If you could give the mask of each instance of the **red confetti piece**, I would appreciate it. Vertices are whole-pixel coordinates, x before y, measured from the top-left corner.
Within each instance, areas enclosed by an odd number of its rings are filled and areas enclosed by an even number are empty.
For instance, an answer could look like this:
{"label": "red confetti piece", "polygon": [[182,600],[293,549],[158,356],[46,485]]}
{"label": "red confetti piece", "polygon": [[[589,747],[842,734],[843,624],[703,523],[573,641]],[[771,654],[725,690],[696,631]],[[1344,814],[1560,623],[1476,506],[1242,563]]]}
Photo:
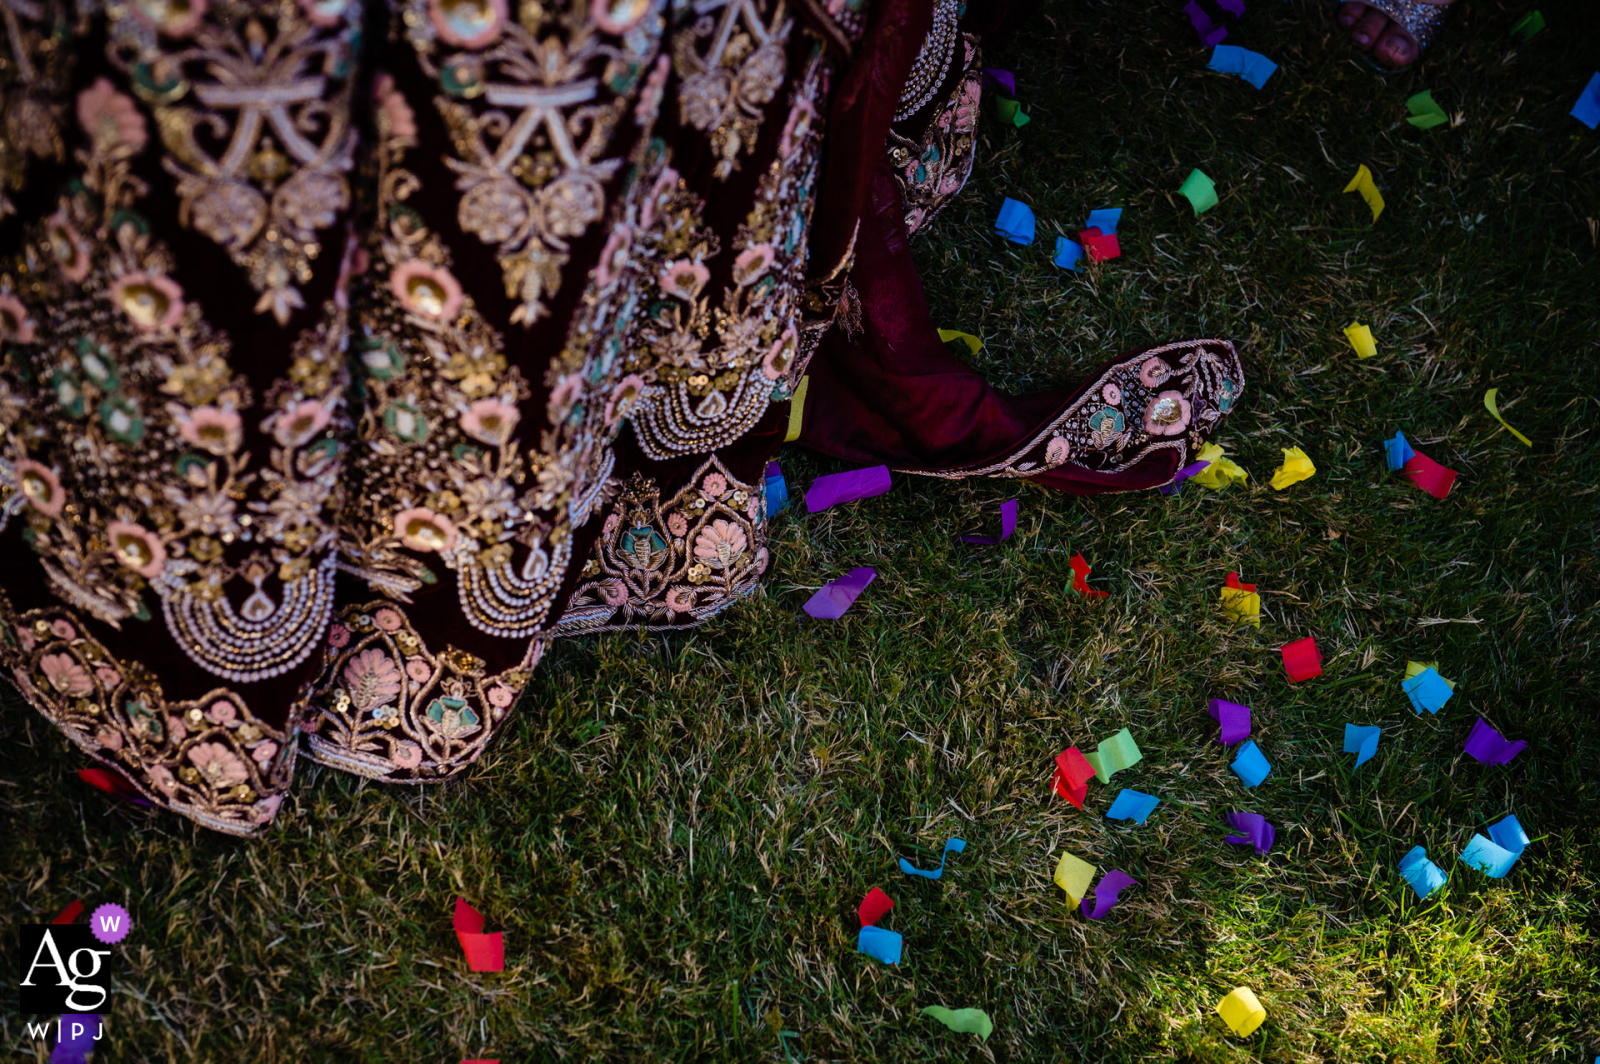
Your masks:
{"label": "red confetti piece", "polygon": [[858,909],[858,915],[862,927],[872,926],[893,908],[895,903],[879,888],[874,887],[865,896]]}
{"label": "red confetti piece", "polygon": [[458,895],[453,923],[470,970],[476,972],[495,972],[504,970],[504,955],[503,932],[483,933],[485,920],[482,914]]}
{"label": "red confetti piece", "polygon": [[88,768],[77,771],[79,778],[104,793],[144,807],[150,807],[154,805],[142,795],[135,786],[119,773],[101,768]]}
{"label": "red confetti piece", "polygon": [[1075,554],[1070,561],[1074,574],[1072,588],[1089,598],[1100,597],[1109,597],[1108,592],[1090,588],[1085,580],[1093,571],[1080,552]]}
{"label": "red confetti piece", "polygon": [[1076,747],[1070,747],[1056,758],[1057,767],[1053,783],[1056,793],[1081,810],[1087,793],[1087,781],[1095,775],[1095,770]]}
{"label": "red confetti piece", "polygon": [[1283,662],[1291,683],[1298,683],[1322,674],[1322,657],[1315,643],[1314,637],[1307,637],[1281,647]]}
{"label": "red confetti piece", "polygon": [[1258,587],[1252,583],[1244,583],[1239,580],[1237,572],[1228,572],[1225,582],[1225,587],[1238,590],[1249,593],[1255,593]]}
{"label": "red confetti piece", "polygon": [[75,921],[82,912],[84,907],[80,900],[74,900],[55,917],[51,923],[56,925],[69,924]]}
{"label": "red confetti piece", "polygon": [[1078,232],[1079,241],[1084,248],[1092,262],[1098,262],[1120,257],[1121,253],[1117,234],[1105,234],[1096,226]]}
{"label": "red confetti piece", "polygon": [[1401,469],[1415,486],[1439,499],[1444,499],[1448,494],[1457,476],[1457,472],[1443,466],[1419,452],[1414,452]]}

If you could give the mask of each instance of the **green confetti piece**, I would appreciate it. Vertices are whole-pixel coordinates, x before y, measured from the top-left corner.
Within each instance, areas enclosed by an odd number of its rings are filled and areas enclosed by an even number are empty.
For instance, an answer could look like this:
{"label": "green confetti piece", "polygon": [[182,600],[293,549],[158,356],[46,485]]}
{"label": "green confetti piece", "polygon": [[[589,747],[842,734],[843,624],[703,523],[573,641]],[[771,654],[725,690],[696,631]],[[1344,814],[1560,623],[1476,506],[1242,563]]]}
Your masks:
{"label": "green confetti piece", "polygon": [[956,1033],[975,1033],[985,1042],[993,1029],[993,1022],[983,1010],[969,1008],[954,1010],[941,1006],[930,1006],[922,1009],[922,1015],[934,1018]]}
{"label": "green confetti piece", "polygon": [[1178,191],[1191,202],[1196,216],[1216,206],[1219,202],[1215,190],[1215,183],[1199,169],[1194,169]]}
{"label": "green confetti piece", "polygon": [[1142,759],[1142,754],[1128,728],[1124,728],[1115,735],[1099,744],[1097,752],[1086,754],[1085,758],[1095,770],[1097,780],[1105,782],[1114,774],[1131,766]]}
{"label": "green confetti piece", "polygon": [[1521,42],[1525,42],[1545,28],[1546,24],[1545,18],[1539,10],[1534,10],[1521,17],[1512,27],[1510,32],[1513,37]]}
{"label": "green confetti piece", "polygon": [[1029,122],[1031,118],[1022,111],[1019,101],[1012,99],[996,96],[996,103],[997,110],[1002,120],[1019,128]]}
{"label": "green confetti piece", "polygon": [[1420,129],[1430,129],[1449,122],[1448,115],[1434,100],[1431,95],[1431,90],[1425,90],[1408,98],[1406,104],[1411,116],[1406,120],[1413,126]]}

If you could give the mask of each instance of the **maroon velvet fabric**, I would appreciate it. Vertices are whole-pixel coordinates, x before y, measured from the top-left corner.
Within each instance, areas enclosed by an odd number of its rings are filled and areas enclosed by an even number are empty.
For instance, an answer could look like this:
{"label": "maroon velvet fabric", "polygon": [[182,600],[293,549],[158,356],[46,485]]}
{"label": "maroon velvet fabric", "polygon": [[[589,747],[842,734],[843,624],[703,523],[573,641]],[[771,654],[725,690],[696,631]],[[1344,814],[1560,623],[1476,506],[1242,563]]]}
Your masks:
{"label": "maroon velvet fabric", "polygon": [[[869,207],[862,217],[851,279],[861,296],[864,329],[851,338],[837,325],[824,339],[807,370],[811,380],[799,441],[806,447],[848,461],[911,471],[942,471],[983,468],[1017,453],[1046,425],[1083,394],[1084,386],[1013,397],[996,390],[940,341],[908,248],[899,189],[886,163],[875,173]],[[1080,494],[1146,488],[1168,482],[1176,471],[1176,454],[1161,451],[1120,472],[1098,472],[1067,465],[1032,478],[1049,487]]]}

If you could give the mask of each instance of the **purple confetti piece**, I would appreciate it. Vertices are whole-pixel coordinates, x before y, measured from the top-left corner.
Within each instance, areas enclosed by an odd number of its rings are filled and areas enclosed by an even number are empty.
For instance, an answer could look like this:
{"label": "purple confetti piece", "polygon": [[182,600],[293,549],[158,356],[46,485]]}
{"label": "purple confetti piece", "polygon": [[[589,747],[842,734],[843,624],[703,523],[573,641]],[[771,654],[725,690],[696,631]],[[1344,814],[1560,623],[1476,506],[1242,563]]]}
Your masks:
{"label": "purple confetti piece", "polygon": [[1482,763],[1488,765],[1507,764],[1528,745],[1525,741],[1510,742],[1497,730],[1479,717],[1464,745],[1465,752]]}
{"label": "purple confetti piece", "polygon": [[1251,730],[1251,711],[1248,706],[1221,699],[1211,699],[1208,708],[1209,715],[1220,724],[1220,736],[1218,740],[1222,745],[1230,745],[1249,737]]}
{"label": "purple confetti piece", "polygon": [[1266,856],[1270,850],[1275,839],[1275,827],[1260,814],[1237,812],[1229,812],[1226,818],[1231,828],[1241,834],[1228,836],[1224,841],[1231,844],[1253,846],[1258,856]]}
{"label": "purple confetti piece", "polygon": [[804,611],[815,619],[837,620],[846,612],[861,593],[876,577],[875,569],[868,567],[859,567],[852,570],[845,576],[823,585],[803,607]]}
{"label": "purple confetti piece", "polygon": [[61,1016],[59,1022],[58,1041],[49,1058],[49,1064],[84,1064],[89,1053],[96,1048],[96,1037],[102,1033],[103,1019],[98,1013],[69,1013]]}
{"label": "purple confetti piece", "polygon": [[1209,467],[1210,461],[1199,461],[1191,464],[1177,471],[1171,483],[1160,486],[1158,490],[1161,494],[1168,495],[1177,493],[1181,490],[1182,482]]}
{"label": "purple confetti piece", "polygon": [[1202,42],[1209,47],[1213,47],[1227,37],[1228,29],[1216,26],[1210,17],[1198,4],[1195,0],[1189,0],[1183,10],[1188,16]]}
{"label": "purple confetti piece", "polygon": [[978,545],[992,545],[1006,540],[1014,533],[1017,521],[1018,502],[1015,498],[1003,503],[1001,507],[1001,533],[998,538],[992,536],[970,535],[958,537],[959,542]]}
{"label": "purple confetti piece", "polygon": [[1015,83],[1014,76],[1011,71],[995,68],[984,68],[983,73],[986,79],[1005,91],[1008,95],[1015,96]]}
{"label": "purple confetti piece", "polygon": [[1238,17],[1243,17],[1247,11],[1243,0],[1217,0],[1218,6]]}
{"label": "purple confetti piece", "polygon": [[1092,912],[1087,898],[1083,899],[1080,906],[1083,913],[1091,919],[1099,920],[1104,918],[1118,902],[1118,895],[1129,886],[1138,886],[1138,881],[1119,869],[1110,869],[1094,890],[1095,903]]}
{"label": "purple confetti piece", "polygon": [[888,466],[881,465],[874,467],[821,476],[816,479],[806,493],[807,512],[816,513],[839,504],[883,494],[890,490],[892,483]]}

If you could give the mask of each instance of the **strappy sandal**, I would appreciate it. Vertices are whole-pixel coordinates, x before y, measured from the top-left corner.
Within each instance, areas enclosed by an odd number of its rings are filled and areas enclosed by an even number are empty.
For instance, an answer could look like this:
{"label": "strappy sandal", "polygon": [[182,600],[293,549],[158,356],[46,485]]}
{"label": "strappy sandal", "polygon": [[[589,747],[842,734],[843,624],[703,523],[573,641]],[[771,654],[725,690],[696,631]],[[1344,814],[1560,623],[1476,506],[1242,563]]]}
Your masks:
{"label": "strappy sandal", "polygon": [[[1416,56],[1404,66],[1410,66],[1419,60],[1443,24],[1445,14],[1453,4],[1429,4],[1413,0],[1360,0],[1366,7],[1382,13],[1390,20],[1391,24],[1408,34],[1416,43]],[[1406,68],[1392,68],[1379,66],[1386,71]],[[1382,39],[1381,35],[1373,43],[1373,48]]]}

